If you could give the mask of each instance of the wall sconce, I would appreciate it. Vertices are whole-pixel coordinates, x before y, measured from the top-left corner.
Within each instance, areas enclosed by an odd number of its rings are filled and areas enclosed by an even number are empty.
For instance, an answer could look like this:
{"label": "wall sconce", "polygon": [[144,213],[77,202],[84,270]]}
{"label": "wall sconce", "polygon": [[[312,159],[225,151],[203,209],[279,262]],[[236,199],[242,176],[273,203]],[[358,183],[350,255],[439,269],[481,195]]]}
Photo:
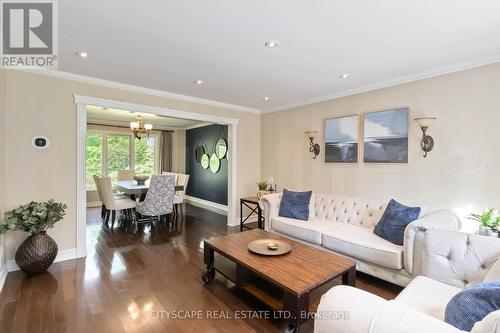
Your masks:
{"label": "wall sconce", "polygon": [[312,158],[315,159],[320,152],[320,148],[319,144],[313,142],[315,135],[319,132],[315,131],[306,131],[305,133],[308,137],[310,141],[310,145],[309,150],[312,154]]}
{"label": "wall sconce", "polygon": [[422,139],[420,143],[421,147],[424,152],[423,158],[427,157],[428,152],[429,152],[433,149],[434,145],[434,141],[432,137],[426,133],[429,127],[437,118],[435,117],[422,117],[420,118],[416,118],[414,119],[419,125],[421,129],[423,134]]}

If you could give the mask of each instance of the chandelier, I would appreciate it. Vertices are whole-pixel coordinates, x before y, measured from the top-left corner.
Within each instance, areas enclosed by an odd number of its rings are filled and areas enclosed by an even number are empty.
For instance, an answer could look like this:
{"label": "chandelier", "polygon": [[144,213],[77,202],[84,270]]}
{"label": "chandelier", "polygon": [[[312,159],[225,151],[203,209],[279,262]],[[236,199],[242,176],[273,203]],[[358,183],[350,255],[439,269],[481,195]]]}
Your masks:
{"label": "chandelier", "polygon": [[136,121],[134,122],[130,122],[130,127],[133,131],[134,135],[137,139],[141,140],[142,137],[141,134],[146,134],[149,139],[150,130],[151,131],[154,125],[150,124],[143,124],[143,120],[141,115],[139,113],[136,117]]}

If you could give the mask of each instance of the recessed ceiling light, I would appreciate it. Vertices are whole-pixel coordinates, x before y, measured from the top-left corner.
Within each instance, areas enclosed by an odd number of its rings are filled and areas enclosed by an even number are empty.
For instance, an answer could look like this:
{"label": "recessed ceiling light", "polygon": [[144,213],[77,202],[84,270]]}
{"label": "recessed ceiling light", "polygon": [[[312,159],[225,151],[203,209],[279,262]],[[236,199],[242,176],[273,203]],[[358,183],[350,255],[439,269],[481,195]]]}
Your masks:
{"label": "recessed ceiling light", "polygon": [[280,44],[276,41],[274,41],[270,40],[270,41],[265,42],[265,46],[269,48],[273,48],[278,46]]}
{"label": "recessed ceiling light", "polygon": [[75,52],[76,55],[83,58],[87,58],[89,56],[88,52],[83,51],[82,51]]}
{"label": "recessed ceiling light", "polygon": [[339,75],[339,78],[346,79],[351,77],[351,75],[347,73],[345,74],[343,74]]}
{"label": "recessed ceiling light", "polygon": [[204,84],[204,81],[202,80],[195,80],[194,83],[198,85],[200,85]]}
{"label": "recessed ceiling light", "polygon": [[263,98],[265,100],[263,101],[268,101],[270,98],[267,96]]}

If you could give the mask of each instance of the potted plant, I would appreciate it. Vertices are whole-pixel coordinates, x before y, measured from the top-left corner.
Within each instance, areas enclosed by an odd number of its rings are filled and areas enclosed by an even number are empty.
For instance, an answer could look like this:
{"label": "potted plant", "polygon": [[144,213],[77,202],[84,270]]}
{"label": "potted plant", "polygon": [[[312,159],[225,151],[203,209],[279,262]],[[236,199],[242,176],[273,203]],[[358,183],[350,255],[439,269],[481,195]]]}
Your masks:
{"label": "potted plant", "polygon": [[0,235],[12,230],[23,230],[31,235],[20,245],[15,254],[15,260],[17,264],[23,271],[29,275],[39,274],[45,272],[55,259],[57,255],[58,249],[56,242],[45,233],[48,228],[53,228],[54,224],[61,220],[65,215],[66,204],[58,203],[53,200],[45,202],[32,202],[7,212],[5,223],[0,225]]}
{"label": "potted plant", "polygon": [[487,210],[481,214],[469,214],[468,218],[480,222],[479,231],[479,235],[491,236],[491,229],[496,229],[500,224],[500,216],[495,216],[495,210],[492,208]]}
{"label": "potted plant", "polygon": [[257,186],[259,191],[257,192],[257,196],[259,199],[263,196],[269,193],[268,190],[268,182],[266,181],[259,181],[261,182],[257,182]]}

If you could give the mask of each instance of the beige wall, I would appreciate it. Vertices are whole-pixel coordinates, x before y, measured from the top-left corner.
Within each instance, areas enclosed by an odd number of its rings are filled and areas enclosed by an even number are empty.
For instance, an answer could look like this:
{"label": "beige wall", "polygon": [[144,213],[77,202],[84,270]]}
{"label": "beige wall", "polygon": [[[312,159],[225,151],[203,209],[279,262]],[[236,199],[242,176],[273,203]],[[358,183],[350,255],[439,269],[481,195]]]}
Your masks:
{"label": "beige wall", "polygon": [[[260,134],[260,115],[155,96],[126,91],[24,72],[1,70],[0,75],[6,79],[6,118],[5,145],[5,172],[6,178],[4,192],[9,193],[5,201],[7,209],[32,200],[45,200],[51,198],[68,204],[67,217],[48,233],[57,241],[60,250],[76,248],[76,107],[73,100],[73,94],[82,95],[180,110],[235,118],[239,118],[237,157],[238,168],[237,173],[237,198],[255,192],[255,181],[260,178],[260,143],[254,139]],[[46,135],[52,143],[48,150],[36,151],[31,147],[31,138],[37,134]],[[7,258],[12,259],[15,250],[25,236],[21,233],[9,235],[7,239]]]}
{"label": "beige wall", "polygon": [[[500,178],[498,174],[500,163],[500,63],[438,77],[341,98],[278,112],[264,114],[262,118],[262,178],[273,175],[279,187],[284,187],[333,193],[370,198],[392,198],[413,204],[429,204],[435,208],[445,207],[453,209],[462,216],[479,209],[483,209],[486,205],[500,209]],[[419,143],[421,131],[412,120],[409,141],[409,163],[400,165],[395,164],[389,165],[360,163],[352,165],[324,163],[324,120],[327,118],[387,109],[400,106],[410,106],[411,119],[418,116],[436,116],[440,120],[429,129],[437,144],[427,158],[422,158]],[[317,140],[323,150],[316,160],[312,160],[308,151],[308,140],[304,134],[305,130],[319,130]]]}

